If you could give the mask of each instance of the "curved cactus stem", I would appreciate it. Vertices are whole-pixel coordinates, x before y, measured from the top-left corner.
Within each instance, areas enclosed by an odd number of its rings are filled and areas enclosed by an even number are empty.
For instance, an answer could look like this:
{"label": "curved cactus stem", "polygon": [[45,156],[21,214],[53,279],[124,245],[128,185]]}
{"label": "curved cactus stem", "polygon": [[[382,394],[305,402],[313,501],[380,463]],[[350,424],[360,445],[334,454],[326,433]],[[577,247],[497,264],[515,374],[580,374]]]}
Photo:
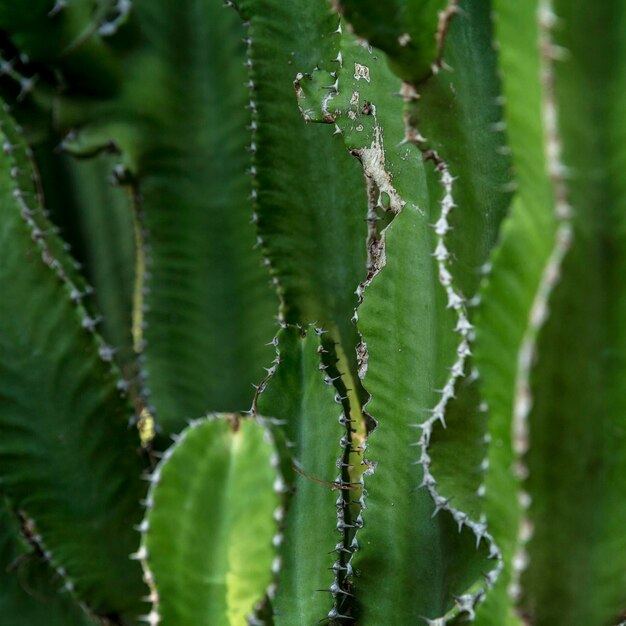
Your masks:
{"label": "curved cactus stem", "polygon": [[12,626],[33,626],[33,624],[44,624],[52,626],[94,626],[96,622],[89,618],[72,600],[67,594],[58,593],[63,584],[58,575],[46,562],[36,547],[25,538],[21,531],[19,521],[4,502],[0,502],[0,610],[4,621]]}
{"label": "curved cactus stem", "polygon": [[[120,95],[109,100],[66,98],[59,100],[59,123],[79,129],[63,143],[68,150],[90,153],[113,142],[120,148],[126,173],[135,188],[140,238],[138,249],[146,264],[139,308],[144,328],[140,337],[143,379],[147,405],[165,434],[179,431],[187,419],[211,410],[240,411],[248,407],[253,393],[251,384],[259,378],[271,352],[264,346],[275,332],[274,317],[277,305],[258,251],[253,249],[256,240],[249,202],[251,183],[245,168],[250,167],[250,113],[247,109],[244,30],[237,15],[217,2],[186,1],[183,6],[164,1],[138,0],[133,11],[142,35],[125,57],[117,60],[127,71]],[[160,95],[165,83],[167,98]]]}
{"label": "curved cactus stem", "polygon": [[296,73],[324,63],[334,68],[338,64],[326,62],[338,53],[337,19],[330,11],[326,0],[242,0],[236,3],[244,19],[248,20],[250,106],[253,112],[254,180],[255,218],[262,248],[282,299],[282,317],[288,323],[318,323],[339,340],[356,376],[354,349],[357,339],[351,320],[357,301],[354,291],[365,274],[365,250],[367,201],[362,177],[357,164],[346,154],[340,137],[333,137],[329,129],[305,124],[294,104],[293,80]]}
{"label": "curved cactus stem", "polygon": [[345,16],[359,36],[366,38],[370,43],[386,53],[393,71],[404,80],[415,84],[425,80],[440,69],[443,53],[444,40],[449,24],[457,10],[458,0],[389,0],[383,3],[376,0],[331,0]]}
{"label": "curved cactus stem", "polygon": [[291,326],[281,330],[275,340],[277,358],[269,372],[271,376],[263,385],[254,409],[265,415],[272,415],[275,428],[281,432],[286,442],[287,457],[284,461],[288,501],[279,553],[282,567],[277,580],[277,591],[273,602],[275,626],[288,626],[295,623],[314,624],[333,612],[344,614],[348,611],[350,553],[348,535],[354,524],[349,495],[359,490],[358,485],[350,485],[349,468],[351,443],[350,414],[341,406],[343,398],[335,389],[337,372],[329,359],[332,348],[324,340],[324,332],[314,327],[303,328]]}
{"label": "curved cactus stem", "polygon": [[25,148],[11,118],[2,110],[0,123],[4,138],[0,154],[2,230],[0,234],[3,262],[0,271],[0,292],[11,295],[0,300],[0,352],[5,356],[0,364],[0,467],[3,489],[14,505],[34,520],[52,565],[66,577],[67,585],[96,612],[130,620],[142,610],[141,596],[145,593],[139,566],[127,560],[138,539],[130,526],[141,516],[138,502],[144,490],[138,478],[143,466],[136,452],[136,439],[126,426],[132,411],[116,389],[119,372],[99,354],[103,342],[93,333],[98,320],[88,315],[81,303],[81,293],[72,280],[72,263],[47,221],[35,194],[24,185],[33,178]]}
{"label": "curved cactus stem", "polygon": [[[501,51],[508,130],[519,190],[511,218],[504,224],[502,244],[493,258],[493,271],[484,293],[484,308],[477,329],[477,357],[484,365],[484,392],[490,405],[493,440],[491,454],[497,465],[487,476],[488,514],[502,534],[510,599],[522,617],[542,626],[559,622],[616,623],[626,603],[623,578],[626,549],[619,519],[625,518],[624,500],[606,491],[606,485],[623,486],[626,458],[623,442],[623,395],[619,390],[625,374],[624,359],[617,356],[623,346],[625,209],[622,167],[624,160],[622,110],[625,98],[625,49],[620,42],[626,18],[624,7],[616,1],[596,12],[582,3],[539,1],[520,5],[496,1],[496,30]],[[507,606],[502,598],[498,607],[485,604],[484,624],[502,624]],[[497,468],[513,467],[509,479]],[[520,513],[514,495],[516,491],[523,507]]]}
{"label": "curved cactus stem", "polygon": [[176,444],[166,451],[162,460],[152,474],[146,516],[142,525],[142,543],[137,555],[144,565],[146,580],[150,583],[153,608],[145,620],[151,625],[172,626],[238,626],[244,623],[272,581],[272,569],[280,565],[274,561],[273,537],[276,531],[275,512],[279,506],[279,497],[274,488],[283,484],[276,463],[276,453],[266,428],[254,420],[222,415],[194,421],[178,436]]}

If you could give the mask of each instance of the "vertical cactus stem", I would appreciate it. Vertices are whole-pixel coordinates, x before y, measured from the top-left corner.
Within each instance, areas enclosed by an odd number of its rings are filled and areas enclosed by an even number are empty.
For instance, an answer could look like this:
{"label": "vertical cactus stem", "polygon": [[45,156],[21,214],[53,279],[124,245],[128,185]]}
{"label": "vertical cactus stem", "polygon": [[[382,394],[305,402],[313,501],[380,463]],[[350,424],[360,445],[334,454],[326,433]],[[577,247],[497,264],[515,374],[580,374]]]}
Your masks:
{"label": "vertical cactus stem", "polygon": [[[254,53],[253,49],[254,43],[254,28],[251,20],[243,23],[247,33],[244,41],[246,45],[246,55],[245,66],[248,73],[248,79],[245,85],[249,91],[250,98],[248,106],[250,113],[250,145],[249,149],[251,166],[248,171],[251,178],[250,200],[252,207],[251,222],[256,225],[258,221],[258,213],[259,209],[258,194],[257,163],[258,159],[257,150],[257,140],[259,117],[256,99],[255,80]],[[284,291],[281,286],[279,276],[272,264],[265,241],[257,227],[257,244],[263,258],[263,264],[268,270],[271,277],[271,283],[279,300],[278,318],[279,323],[283,323],[285,310]],[[224,1],[224,7],[237,9],[232,2]]]}
{"label": "vertical cactus stem", "polygon": [[[257,417],[259,413],[275,416],[263,418],[279,442],[277,459],[287,480],[282,485],[285,507],[276,512],[285,534],[278,534],[274,541],[285,568],[276,578],[275,619],[285,624],[297,616],[301,619],[320,619],[326,615],[341,615],[349,611],[352,547],[359,516],[351,496],[359,491],[353,472],[352,418],[350,397],[354,392],[345,387],[350,383],[343,372],[346,362],[330,334],[313,324],[304,326],[283,324],[281,330],[272,342],[277,354],[259,386],[250,413]],[[298,551],[303,534],[308,537],[315,532],[315,544],[326,543],[327,550],[309,564],[301,560]],[[337,495],[323,495],[324,485],[331,488]],[[311,505],[319,519],[311,525]],[[322,592],[331,593],[333,602],[329,602]],[[338,404],[340,408],[336,412],[331,408]],[[337,554],[332,556],[333,546]]]}
{"label": "vertical cactus stem", "polygon": [[[559,109],[555,93],[554,63],[563,57],[563,51],[556,49],[552,42],[551,32],[558,20],[552,5],[552,0],[540,0],[537,13],[539,40],[540,82],[543,92],[542,115],[546,172],[554,191],[553,209],[556,226],[552,250],[547,260],[529,312],[528,323],[518,354],[513,410],[513,450],[516,457],[514,471],[521,484],[527,479],[529,471],[524,459],[528,450],[531,436],[528,425],[528,416],[532,407],[532,395],[530,378],[537,351],[537,338],[548,317],[548,304],[551,294],[559,280],[561,265],[571,246],[573,237],[572,218],[572,209],[569,203],[566,179],[566,169],[561,159],[562,145],[559,133]],[[525,547],[531,536],[532,524],[526,513],[530,504],[528,495],[521,486],[518,495],[518,499],[522,513],[518,537],[518,548],[513,560],[513,572],[509,589],[512,600],[519,601],[521,597],[520,576],[528,564],[528,554]]]}

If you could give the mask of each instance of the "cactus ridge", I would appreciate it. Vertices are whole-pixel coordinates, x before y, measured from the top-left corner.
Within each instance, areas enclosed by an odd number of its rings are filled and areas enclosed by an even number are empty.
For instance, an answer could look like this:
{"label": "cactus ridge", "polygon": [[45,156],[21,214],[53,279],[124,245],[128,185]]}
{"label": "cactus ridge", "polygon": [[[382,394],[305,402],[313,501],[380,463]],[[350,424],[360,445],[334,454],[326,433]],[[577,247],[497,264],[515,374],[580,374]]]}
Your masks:
{"label": "cactus ridge", "polygon": [[[545,142],[546,170],[554,190],[554,220],[556,225],[552,247],[542,271],[528,315],[528,324],[519,349],[512,413],[513,449],[515,456],[514,470],[521,484],[529,476],[525,460],[530,440],[528,417],[532,407],[531,373],[537,357],[537,338],[549,315],[548,307],[551,295],[560,278],[562,264],[572,244],[573,234],[572,214],[565,176],[565,166],[562,160],[562,147],[559,128],[559,106],[555,92],[554,62],[562,57],[562,49],[555,56],[551,33],[558,19],[553,9],[552,0],[539,0],[537,17],[538,21],[540,73],[544,97],[542,114]],[[522,506],[522,516],[520,520],[517,550],[512,562],[512,579],[508,590],[515,602],[521,600],[521,574],[529,566],[529,555],[525,547],[530,538],[528,534],[532,524],[524,512],[526,507]],[[529,495],[521,485],[517,495],[519,503],[529,502]]]}
{"label": "cactus ridge", "polygon": [[[449,231],[449,215],[456,206],[453,194],[453,179],[446,163],[436,151],[431,151],[428,158],[433,160],[440,175],[440,179],[444,192],[441,202],[441,212],[439,218],[433,227],[437,236],[434,256],[437,262],[439,281],[446,294],[448,300],[447,307],[453,310],[458,318],[454,330],[460,337],[456,350],[457,359],[450,368],[450,376],[440,391],[441,397],[435,406],[430,410],[431,416],[424,422],[411,425],[422,431],[418,444],[422,448],[419,461],[423,469],[423,479],[419,487],[427,489],[435,504],[434,516],[441,510],[448,511],[457,523],[460,532],[465,525],[474,533],[477,543],[477,549],[482,540],[486,541],[489,547],[489,558],[495,560],[493,567],[485,576],[486,587],[479,587],[470,594],[464,594],[456,600],[460,615],[464,613],[469,621],[473,621],[475,617],[474,606],[483,599],[486,593],[496,582],[504,566],[502,554],[493,535],[489,532],[486,517],[481,514],[480,520],[475,520],[466,512],[451,504],[453,498],[441,493],[437,486],[437,477],[432,473],[429,445],[433,429],[438,421],[445,430],[446,426],[445,418],[448,405],[455,396],[455,389],[459,381],[466,373],[466,363],[471,353],[471,343],[474,339],[473,327],[470,322],[466,305],[466,298],[454,283],[454,278],[450,269],[450,253],[446,245],[446,235]],[[444,624],[458,616],[455,611],[445,616]]]}
{"label": "cactus ridge", "polygon": [[[135,442],[125,423],[131,411],[114,386],[120,373],[106,351],[106,346],[96,331],[97,317],[87,311],[83,303],[83,293],[75,280],[78,270],[48,221],[36,190],[28,151],[16,125],[3,109],[0,113],[4,150],[3,167],[9,173],[4,205],[4,235],[19,243],[13,257],[8,257],[2,281],[9,280],[7,273],[11,270],[20,274],[27,285],[34,281],[45,286],[45,298],[34,303],[46,311],[46,317],[40,325],[16,315],[16,309],[32,298],[22,290],[14,291],[14,297],[3,304],[3,314],[15,323],[20,319],[25,324],[22,330],[34,348],[27,347],[13,337],[10,327],[3,328],[2,341],[6,350],[11,350],[28,365],[30,374],[43,390],[24,395],[11,367],[2,368],[5,387],[0,394],[3,404],[1,462],[3,466],[4,488],[16,508],[23,509],[40,530],[37,542],[44,556],[65,581],[65,589],[76,594],[92,613],[131,614],[140,602],[126,596],[128,588],[138,590],[141,586],[135,570],[119,560],[124,545],[131,542],[132,534],[121,533],[118,544],[106,557],[99,553],[102,544],[94,544],[92,533],[99,534],[106,518],[107,532],[118,532],[132,516],[140,485],[123,477],[127,493],[120,495],[120,473],[139,471],[141,463],[133,452]],[[51,478],[50,464],[58,464],[71,486],[70,491],[95,488],[99,496],[88,499],[88,506],[77,500],[64,515],[52,515],[46,501],[53,496],[63,500],[69,498],[65,485],[58,486]],[[64,359],[65,368],[53,376],[48,369],[48,361],[33,361],[33,352],[42,348]],[[80,533],[67,539],[68,516],[74,508],[74,521],[83,519],[86,509],[94,522],[80,527]],[[108,412],[110,419],[94,429],[86,442],[78,441],[77,432],[92,427],[93,417]],[[41,395],[54,376],[77,376],[77,379],[48,391],[51,395],[43,401]],[[103,445],[110,437],[118,438],[118,448],[113,454],[107,453]],[[33,489],[33,482],[44,478],[48,493],[42,494]],[[40,419],[37,425],[23,415],[33,408]],[[79,366],[67,355],[77,353],[88,360]],[[91,468],[83,477],[75,468],[83,462]],[[76,544],[90,547],[85,555],[76,556]],[[24,436],[33,437],[34,444],[24,446]],[[100,471],[109,472],[106,487],[100,482],[105,476]],[[70,323],[59,327],[60,319]],[[68,415],[74,419],[70,427]],[[11,202],[6,197],[10,190]]]}
{"label": "cactus ridge", "polygon": [[[253,415],[273,413],[273,418],[265,418],[272,428],[277,441],[283,442],[279,448],[285,483],[286,508],[283,521],[284,531],[280,541],[279,554],[281,566],[277,579],[277,591],[273,594],[274,620],[278,626],[291,624],[295,618],[309,621],[327,619],[337,623],[350,618],[350,584],[352,577],[352,543],[360,522],[358,500],[352,495],[360,496],[359,477],[354,475],[355,457],[352,440],[353,423],[348,394],[337,366],[334,343],[322,329],[313,324],[304,326],[283,324],[273,343],[276,356],[265,378],[258,387],[251,411]],[[316,545],[326,545],[327,549],[303,561],[297,557],[302,538],[314,536]],[[326,592],[332,595],[332,608],[327,599]],[[329,487],[338,494],[323,493]],[[335,478],[328,473],[333,470],[339,472]],[[339,537],[333,538],[331,533],[338,533]],[[302,372],[295,379],[294,372]]]}
{"label": "cactus ridge", "polygon": [[[260,207],[258,199],[259,191],[257,146],[258,138],[259,115],[256,98],[253,42],[253,29],[250,19],[242,22],[246,32],[244,42],[246,46],[246,54],[245,65],[249,80],[244,84],[249,93],[249,101],[247,105],[250,111],[250,144],[249,148],[251,165],[248,171],[252,182],[249,200],[252,207],[251,222],[258,225]],[[256,232],[256,247],[262,252],[263,264],[269,271],[272,285],[279,299],[278,319],[280,324],[285,323],[284,319],[285,313],[284,289],[281,285],[279,273],[272,265],[270,248],[257,227]],[[231,7],[235,8],[232,2],[225,0],[224,4],[225,8]]]}

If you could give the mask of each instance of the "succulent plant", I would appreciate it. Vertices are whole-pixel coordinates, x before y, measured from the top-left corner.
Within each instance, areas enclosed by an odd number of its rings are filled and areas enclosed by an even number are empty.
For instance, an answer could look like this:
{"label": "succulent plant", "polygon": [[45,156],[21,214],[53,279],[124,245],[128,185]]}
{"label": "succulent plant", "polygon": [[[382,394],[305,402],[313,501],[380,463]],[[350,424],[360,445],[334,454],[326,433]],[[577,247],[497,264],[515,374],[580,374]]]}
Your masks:
{"label": "succulent plant", "polygon": [[0,0],[0,391],[0,611],[8,625],[268,626],[462,624],[489,626],[617,625],[626,621],[626,426],[624,401],[626,318],[626,151],[626,6],[614,0],[597,7],[581,0],[290,0],[57,0]]}

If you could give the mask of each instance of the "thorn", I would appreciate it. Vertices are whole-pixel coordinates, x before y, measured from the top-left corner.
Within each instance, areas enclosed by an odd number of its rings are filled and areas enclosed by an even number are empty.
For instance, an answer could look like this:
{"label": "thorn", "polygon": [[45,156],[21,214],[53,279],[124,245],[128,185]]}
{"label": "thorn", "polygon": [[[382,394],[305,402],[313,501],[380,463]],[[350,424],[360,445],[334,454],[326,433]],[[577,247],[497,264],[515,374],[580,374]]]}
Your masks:
{"label": "thorn", "polygon": [[149,614],[139,617],[139,621],[145,622],[150,626],[158,626],[160,622],[160,615],[153,609]]}
{"label": "thorn", "polygon": [[128,556],[132,560],[144,560],[146,559],[148,555],[147,550],[145,545],[141,545],[139,549],[135,552]]}
{"label": "thorn", "polygon": [[354,618],[350,616],[341,614],[337,611],[338,610],[334,608],[329,611],[327,617],[332,620],[337,619],[345,619],[354,620]]}

